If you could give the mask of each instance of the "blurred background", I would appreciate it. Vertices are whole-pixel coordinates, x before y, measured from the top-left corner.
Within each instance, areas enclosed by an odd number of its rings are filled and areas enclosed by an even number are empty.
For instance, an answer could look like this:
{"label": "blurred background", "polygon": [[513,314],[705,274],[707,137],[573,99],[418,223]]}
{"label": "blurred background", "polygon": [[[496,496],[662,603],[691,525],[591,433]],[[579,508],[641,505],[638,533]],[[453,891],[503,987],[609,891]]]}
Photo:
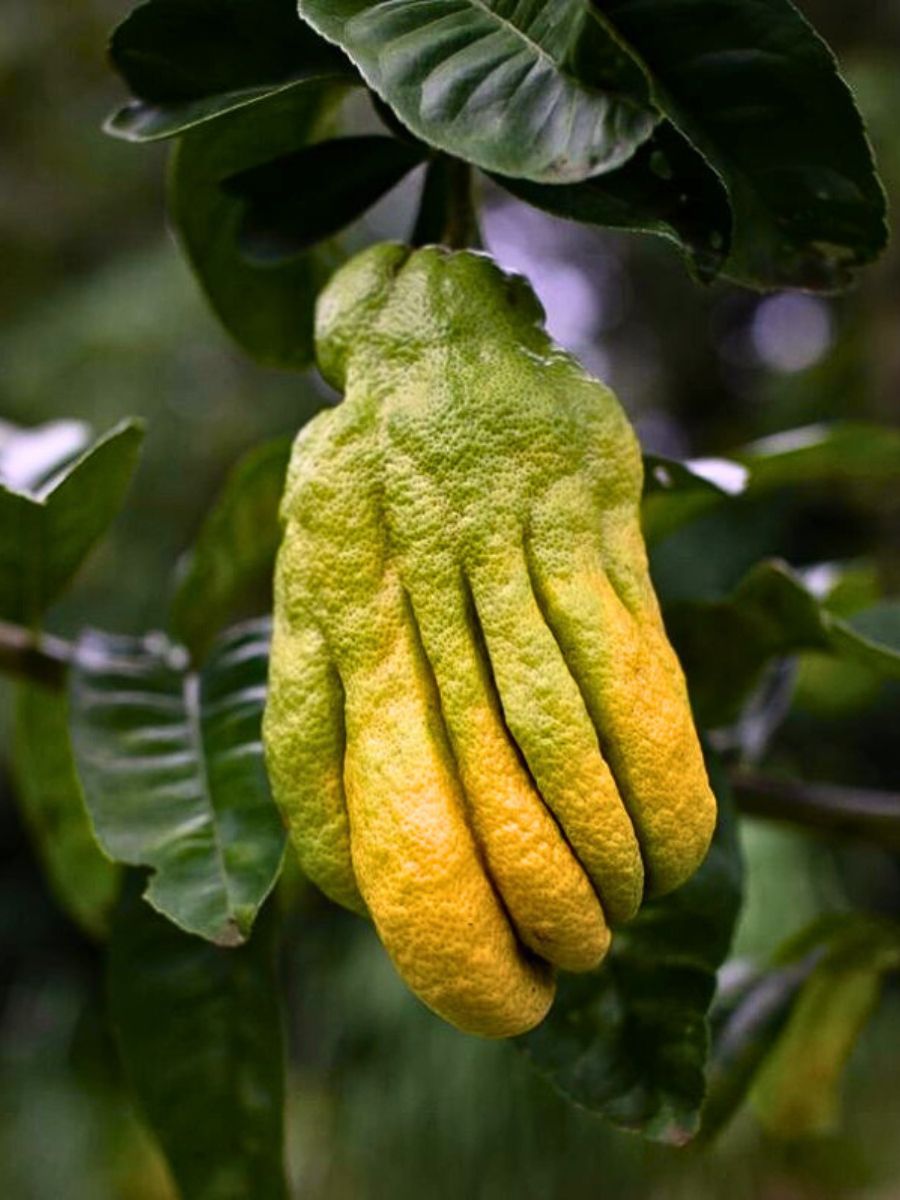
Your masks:
{"label": "blurred background", "polygon": [[[100,122],[122,94],[103,57],[107,32],[130,7],[119,0],[5,0],[0,39],[0,419],[26,426],[65,416],[88,421],[100,432],[125,415],[143,415],[149,429],[142,465],[124,514],[48,624],[66,635],[85,623],[135,633],[159,622],[172,571],[235,457],[261,440],[297,429],[328,397],[317,380],[262,369],[250,363],[219,329],[163,226],[164,147],[130,147],[102,136]],[[840,1130],[814,1139],[780,1143],[743,1114],[713,1150],[698,1154],[647,1146],[568,1106],[531,1073],[513,1048],[464,1038],[428,1015],[398,982],[369,929],[296,884],[285,888],[290,1043],[289,1157],[296,1195],[308,1200],[377,1200],[419,1196],[492,1200],[503,1197],[795,1198],[845,1196],[900,1200],[900,991],[888,989],[851,1062]],[[527,273],[544,301],[551,332],[618,391],[648,450],[676,457],[720,454],[779,431],[837,418],[900,424],[900,249],[895,247],[846,297],[758,296],[722,285],[703,290],[691,283],[674,250],[660,241],[586,232],[488,192],[484,218],[486,243],[505,266]],[[10,694],[0,680],[0,1194],[7,1200],[161,1200],[174,1194],[153,1145],[130,1109],[105,1027],[102,952],[66,921],[44,883],[16,811],[8,762]],[[900,591],[900,491],[860,481],[845,489],[794,487],[695,521],[657,546],[653,566],[663,594],[722,595],[759,557],[778,553],[796,566],[860,560],[882,589]],[[758,959],[817,914],[856,905],[900,917],[900,866],[878,850],[838,844],[747,821],[743,833],[751,884],[735,952]],[[807,778],[894,789],[900,786],[897,745],[900,692],[858,667],[807,654],[766,761]],[[900,6],[804,0],[803,9],[836,50],[869,125],[896,222],[900,193]],[[412,221],[417,181],[413,177],[371,212],[365,238],[404,235]]]}

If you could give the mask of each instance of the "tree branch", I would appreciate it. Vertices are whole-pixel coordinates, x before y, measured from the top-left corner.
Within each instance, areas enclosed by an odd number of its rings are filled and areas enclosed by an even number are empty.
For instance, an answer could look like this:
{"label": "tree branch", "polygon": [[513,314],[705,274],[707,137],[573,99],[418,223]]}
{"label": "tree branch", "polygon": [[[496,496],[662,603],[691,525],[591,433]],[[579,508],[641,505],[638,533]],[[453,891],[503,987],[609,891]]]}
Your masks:
{"label": "tree branch", "polygon": [[412,245],[441,244],[453,249],[482,248],[482,241],[473,189],[474,185],[472,169],[466,162],[439,153],[429,162],[417,220],[412,235]]}
{"label": "tree branch", "polygon": [[[895,793],[775,777],[755,770],[742,768],[731,772],[730,781],[740,811],[745,815],[787,822],[833,835],[861,838],[888,850],[900,853],[900,793]],[[0,673],[59,689],[63,688],[74,654],[73,644],[55,636],[36,633],[17,625],[0,620]]]}
{"label": "tree branch", "polygon": [[33,632],[20,626],[0,621],[0,672],[58,689],[63,687],[74,652],[72,644],[56,637]]}
{"label": "tree branch", "polygon": [[731,773],[731,784],[741,812],[747,815],[790,822],[831,834],[865,839],[885,849],[900,852],[900,793],[895,793],[774,777],[757,771],[741,769]]}

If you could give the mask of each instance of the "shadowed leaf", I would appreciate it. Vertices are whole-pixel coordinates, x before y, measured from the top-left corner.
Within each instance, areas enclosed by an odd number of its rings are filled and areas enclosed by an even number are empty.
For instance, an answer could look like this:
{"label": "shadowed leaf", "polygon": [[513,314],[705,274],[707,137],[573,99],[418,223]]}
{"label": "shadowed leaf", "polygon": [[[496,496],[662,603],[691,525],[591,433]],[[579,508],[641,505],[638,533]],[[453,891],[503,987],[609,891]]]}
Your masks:
{"label": "shadowed leaf", "polygon": [[108,966],[111,1018],[127,1079],[166,1157],[183,1200],[287,1200],[283,1163],[284,1067],[273,914],[265,914],[248,946],[224,950],[180,931],[141,901],[139,878],[131,879],[115,918]]}
{"label": "shadowed leaf", "polygon": [[669,896],[647,903],[635,920],[615,934],[609,957],[596,973],[561,976],[556,1003],[547,1019],[534,1031],[517,1041],[533,1063],[565,1096],[619,1126],[663,1142],[682,1145],[696,1134],[705,1090],[705,1074],[709,1043],[707,1013],[715,991],[716,972],[727,953],[740,905],[742,869],[730,796],[721,768],[711,762],[711,776],[719,804],[719,824],[708,857],[691,880]]}

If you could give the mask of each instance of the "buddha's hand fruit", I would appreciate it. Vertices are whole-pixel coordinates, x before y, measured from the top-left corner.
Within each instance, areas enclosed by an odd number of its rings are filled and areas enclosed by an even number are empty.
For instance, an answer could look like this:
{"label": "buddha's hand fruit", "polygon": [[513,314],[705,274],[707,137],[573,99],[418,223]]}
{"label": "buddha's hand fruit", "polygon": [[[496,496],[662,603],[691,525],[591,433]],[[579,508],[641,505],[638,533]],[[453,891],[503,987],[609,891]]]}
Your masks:
{"label": "buddha's hand fruit", "polygon": [[296,441],[283,503],[284,536],[277,567],[274,640],[265,733],[271,779],[305,871],[333,899],[370,914],[402,977],[426,1004],[462,1030],[493,1036],[515,1035],[539,1023],[552,1001],[554,967],[580,972],[598,965],[609,945],[609,927],[633,917],[644,896],[671,890],[690,876],[706,853],[716,815],[680,669],[661,623],[639,527],[642,468],[637,441],[614,395],[547,339],[541,307],[523,279],[504,275],[485,255],[376,245],[341,268],[318,301],[317,350],[321,370],[346,399],[305,426]]}

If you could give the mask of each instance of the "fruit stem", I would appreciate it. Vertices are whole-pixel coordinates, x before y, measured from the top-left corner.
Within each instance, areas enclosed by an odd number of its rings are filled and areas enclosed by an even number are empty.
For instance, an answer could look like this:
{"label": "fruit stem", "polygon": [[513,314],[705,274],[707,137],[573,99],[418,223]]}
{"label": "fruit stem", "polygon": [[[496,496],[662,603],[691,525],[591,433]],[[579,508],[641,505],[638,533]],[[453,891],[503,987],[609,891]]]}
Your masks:
{"label": "fruit stem", "polygon": [[423,192],[412,240],[413,245],[440,244],[452,249],[482,248],[483,244],[478,218],[472,169],[467,163],[443,154],[437,154],[431,159],[427,168]]}

